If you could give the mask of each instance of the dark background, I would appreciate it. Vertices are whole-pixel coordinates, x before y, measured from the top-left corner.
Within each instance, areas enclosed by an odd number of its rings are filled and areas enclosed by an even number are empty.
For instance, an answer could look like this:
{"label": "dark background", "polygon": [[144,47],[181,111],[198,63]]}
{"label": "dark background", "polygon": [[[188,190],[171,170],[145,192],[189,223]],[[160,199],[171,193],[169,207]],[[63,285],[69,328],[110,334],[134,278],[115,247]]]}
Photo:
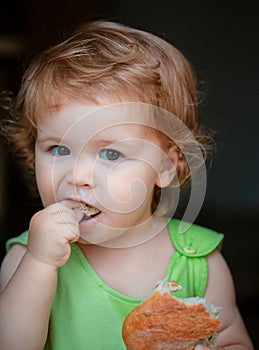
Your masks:
{"label": "dark background", "polygon": [[[200,1],[172,1],[136,0],[126,1],[112,0],[108,1],[70,0],[35,1],[0,0],[0,91],[7,90],[17,91],[23,70],[26,65],[37,52],[57,42],[83,21],[103,18],[120,22],[152,32],[167,39],[183,52],[195,68],[199,83],[199,88],[204,94],[203,102],[200,107],[201,119],[206,128],[214,131],[217,148],[213,163],[208,172],[208,183],[207,196],[196,223],[204,225],[225,233],[223,253],[232,271],[237,291],[238,303],[255,345],[259,346],[258,321],[255,310],[259,297],[258,260],[259,243],[258,234],[258,181],[259,176],[257,144],[258,126],[258,33],[258,9],[255,2],[235,3],[227,8],[218,2]],[[27,228],[30,216],[40,207],[39,202],[31,198],[24,183],[22,171],[16,166],[15,157],[3,150],[0,154],[0,235],[1,261],[4,255],[4,246],[6,239],[18,234]]]}

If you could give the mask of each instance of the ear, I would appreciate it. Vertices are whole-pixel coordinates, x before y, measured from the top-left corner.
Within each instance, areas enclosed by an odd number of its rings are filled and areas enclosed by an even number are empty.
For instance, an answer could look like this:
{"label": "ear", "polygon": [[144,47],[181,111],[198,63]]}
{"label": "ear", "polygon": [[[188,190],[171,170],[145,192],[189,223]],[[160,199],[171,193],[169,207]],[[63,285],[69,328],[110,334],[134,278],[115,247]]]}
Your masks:
{"label": "ear", "polygon": [[182,154],[177,145],[172,145],[167,152],[165,152],[164,156],[158,176],[157,175],[156,185],[161,188],[164,188],[170,185],[174,179],[177,175],[177,170],[179,163],[180,162],[182,158]]}

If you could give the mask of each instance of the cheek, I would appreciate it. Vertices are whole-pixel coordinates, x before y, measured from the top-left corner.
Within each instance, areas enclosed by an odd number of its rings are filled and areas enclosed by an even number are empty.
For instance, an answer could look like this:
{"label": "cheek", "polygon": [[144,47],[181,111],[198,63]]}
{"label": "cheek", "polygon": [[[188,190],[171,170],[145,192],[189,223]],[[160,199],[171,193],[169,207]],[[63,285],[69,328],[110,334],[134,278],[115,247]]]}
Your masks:
{"label": "cheek", "polygon": [[99,193],[99,200],[101,197],[101,201],[103,205],[111,210],[122,213],[129,213],[136,210],[140,208],[143,203],[147,203],[153,195],[153,191],[155,184],[156,177],[156,173],[149,168],[145,166],[140,166],[133,169],[123,169],[125,171],[111,172],[106,180],[106,183],[103,189]]}
{"label": "cheek", "polygon": [[39,193],[40,194],[43,205],[46,206],[54,202],[55,202],[55,187],[53,183],[51,167],[45,166],[44,167],[44,163],[40,162],[37,162],[37,159],[35,162],[35,168],[36,180]]}
{"label": "cheek", "polygon": [[113,198],[119,202],[127,202],[135,200],[136,201],[144,200],[146,196],[147,190],[147,185],[140,176],[134,175],[136,176],[130,176],[130,174],[126,174],[125,176],[121,177],[117,177],[115,176],[110,178],[108,184],[109,193],[111,194]]}

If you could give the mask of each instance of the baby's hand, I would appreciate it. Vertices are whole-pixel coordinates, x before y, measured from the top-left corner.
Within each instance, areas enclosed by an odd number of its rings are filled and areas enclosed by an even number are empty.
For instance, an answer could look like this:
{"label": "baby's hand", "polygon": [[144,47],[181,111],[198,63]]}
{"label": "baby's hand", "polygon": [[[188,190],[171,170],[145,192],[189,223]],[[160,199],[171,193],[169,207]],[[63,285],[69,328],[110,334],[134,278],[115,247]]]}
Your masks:
{"label": "baby's hand", "polygon": [[69,258],[71,250],[70,243],[75,242],[79,239],[79,223],[73,211],[69,206],[67,201],[52,204],[38,212],[32,217],[29,228],[29,236],[28,249],[33,257],[43,263],[45,263],[58,268],[64,265]]}

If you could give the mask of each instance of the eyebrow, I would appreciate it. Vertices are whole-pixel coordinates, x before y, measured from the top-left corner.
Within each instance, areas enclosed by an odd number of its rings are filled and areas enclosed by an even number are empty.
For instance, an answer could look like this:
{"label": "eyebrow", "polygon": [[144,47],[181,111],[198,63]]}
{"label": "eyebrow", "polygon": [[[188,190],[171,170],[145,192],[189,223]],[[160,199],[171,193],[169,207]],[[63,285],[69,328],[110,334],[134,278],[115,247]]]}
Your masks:
{"label": "eyebrow", "polygon": [[128,141],[132,139],[128,138],[124,138],[120,139],[121,138],[115,139],[116,138],[110,139],[103,138],[99,139],[91,141],[94,146],[103,146],[103,147],[111,145],[112,147],[113,143],[115,147],[119,145],[124,146],[130,147],[134,149],[136,149],[138,148],[136,144],[137,143],[131,143],[123,144],[123,141]]}
{"label": "eyebrow", "polygon": [[51,142],[49,141],[56,143],[60,143],[61,139],[57,137],[52,136],[48,136],[44,137],[45,136],[41,137],[37,137],[36,142],[42,143],[47,142]]}
{"label": "eyebrow", "polygon": [[97,140],[93,139],[89,141],[94,145],[102,145],[104,146],[109,145],[120,142],[121,140],[108,138],[106,138],[108,139],[104,138],[97,139],[99,138],[95,139]]}

